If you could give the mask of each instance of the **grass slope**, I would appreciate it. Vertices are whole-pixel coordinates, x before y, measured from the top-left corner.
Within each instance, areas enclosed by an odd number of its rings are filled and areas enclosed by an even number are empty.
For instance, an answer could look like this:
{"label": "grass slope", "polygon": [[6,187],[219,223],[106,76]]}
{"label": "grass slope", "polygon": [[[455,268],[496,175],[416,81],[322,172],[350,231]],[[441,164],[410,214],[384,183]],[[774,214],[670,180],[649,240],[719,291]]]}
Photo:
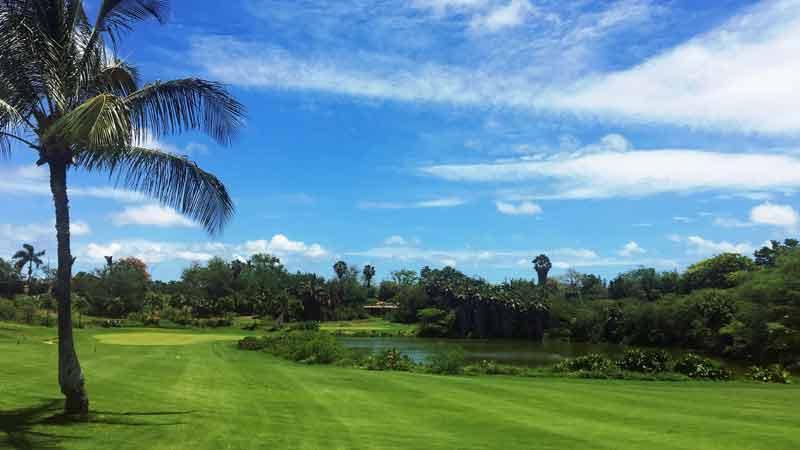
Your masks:
{"label": "grass slope", "polygon": [[[236,350],[230,341],[207,340],[189,345],[135,346],[106,344],[109,331],[78,331],[79,350],[86,373],[95,416],[89,424],[67,424],[59,419],[60,400],[55,371],[57,346],[44,343],[53,338],[53,330],[0,325],[0,448],[129,449],[226,449],[252,448],[291,449],[454,449],[726,449],[800,449],[799,387],[740,383],[688,382],[684,383],[493,377],[450,377],[305,366],[275,359],[261,353]],[[121,330],[110,333],[137,340],[141,331]]]}

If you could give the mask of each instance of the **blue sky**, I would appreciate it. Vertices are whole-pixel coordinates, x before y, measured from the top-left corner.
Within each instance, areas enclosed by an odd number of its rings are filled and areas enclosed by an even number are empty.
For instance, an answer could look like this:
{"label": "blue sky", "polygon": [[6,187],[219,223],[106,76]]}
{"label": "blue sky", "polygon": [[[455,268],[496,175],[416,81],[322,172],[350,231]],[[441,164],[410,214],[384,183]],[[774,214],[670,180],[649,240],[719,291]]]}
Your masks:
{"label": "blue sky", "polygon": [[[247,127],[229,149],[197,134],[153,138],[146,144],[189,156],[224,180],[235,200],[238,212],[221,236],[210,236],[178,214],[95,176],[71,172],[74,253],[79,271],[101,266],[104,254],[144,258],[156,278],[174,279],[186,265],[218,255],[229,259],[266,251],[280,256],[290,268],[330,275],[336,259],[377,266],[379,278],[398,268],[452,265],[465,272],[494,280],[534,276],[530,260],[542,251],[551,256],[558,274],[570,267],[607,276],[644,264],[668,271],[722,251],[749,253],[767,240],[796,235],[800,219],[795,192],[800,186],[800,94],[795,85],[800,69],[800,1],[679,1],[391,0],[291,1],[260,0],[174,1],[168,24],[144,23],[128,35],[118,53],[141,67],[145,80],[198,76],[226,83],[248,109]],[[55,254],[52,208],[44,172],[35,168],[31,156],[23,150],[0,165],[0,187],[8,212],[0,220],[0,255],[9,256],[24,240]]]}

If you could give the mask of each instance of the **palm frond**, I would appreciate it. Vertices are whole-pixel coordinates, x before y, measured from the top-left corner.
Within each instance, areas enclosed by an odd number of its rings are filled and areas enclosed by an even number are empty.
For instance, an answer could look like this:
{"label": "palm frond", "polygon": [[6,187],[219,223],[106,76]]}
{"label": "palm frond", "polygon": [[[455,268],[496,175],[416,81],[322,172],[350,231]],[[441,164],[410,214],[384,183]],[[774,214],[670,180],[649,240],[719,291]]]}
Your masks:
{"label": "palm frond", "polygon": [[[95,26],[95,33],[107,32],[113,43],[116,43],[121,32],[130,30],[135,22],[141,21],[153,18],[162,23],[166,21],[169,11],[169,0],[103,0],[99,10]],[[90,40],[93,42],[98,38],[94,37]]]}
{"label": "palm frond", "polygon": [[171,134],[191,129],[205,132],[221,144],[228,144],[242,127],[245,113],[244,107],[228,93],[224,86],[218,83],[192,78],[149,84],[128,96],[125,101],[131,112],[131,119],[139,138],[144,138],[149,131],[159,136]]}
{"label": "palm frond", "polygon": [[97,76],[96,84],[105,92],[110,92],[116,95],[122,96],[126,96],[136,91],[139,86],[139,74],[137,68],[119,59],[113,59],[101,69]]}
{"label": "palm frond", "polygon": [[127,148],[132,141],[131,124],[127,107],[122,99],[112,94],[104,93],[91,98],[73,110],[64,115],[49,127],[42,136],[43,141],[58,137],[70,144],[90,149],[115,148]]}
{"label": "palm frond", "polygon": [[37,258],[45,255],[46,254],[46,250],[41,250],[43,251],[37,252],[34,255],[34,257],[38,257]]}
{"label": "palm frond", "polygon": [[10,139],[15,136],[10,132],[18,128],[24,123],[24,120],[15,108],[10,104],[6,102],[0,97],[0,158],[9,156],[11,151]]}
{"label": "palm frond", "polygon": [[33,254],[34,252],[35,251],[33,246],[29,244],[25,243],[27,244],[23,244],[23,248],[28,251],[29,254]]}
{"label": "palm frond", "polygon": [[18,250],[12,257],[12,259],[26,259],[28,254],[23,250]]}
{"label": "palm frond", "polygon": [[132,189],[157,199],[162,203],[173,208],[202,225],[208,232],[214,234],[219,232],[232,215],[234,211],[233,203],[224,185],[213,175],[200,169],[196,164],[185,157],[157,150],[138,147],[131,147],[120,150],[87,150],[79,153],[75,163],[89,171],[106,171],[115,181],[117,185]]}

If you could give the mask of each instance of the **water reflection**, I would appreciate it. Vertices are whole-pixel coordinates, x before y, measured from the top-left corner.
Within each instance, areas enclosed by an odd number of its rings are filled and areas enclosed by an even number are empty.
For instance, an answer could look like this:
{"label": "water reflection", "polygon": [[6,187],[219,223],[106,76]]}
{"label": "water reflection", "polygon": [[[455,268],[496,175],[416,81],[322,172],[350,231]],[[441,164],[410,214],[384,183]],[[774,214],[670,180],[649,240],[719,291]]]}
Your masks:
{"label": "water reflection", "polygon": [[377,351],[395,348],[407,355],[416,362],[424,362],[432,352],[450,348],[462,348],[468,361],[492,360],[504,363],[531,367],[550,366],[565,358],[591,353],[601,353],[613,357],[621,354],[626,346],[611,344],[573,343],[551,340],[546,340],[540,343],[521,340],[440,339],[405,338],[395,337],[339,337],[341,343],[350,348]]}

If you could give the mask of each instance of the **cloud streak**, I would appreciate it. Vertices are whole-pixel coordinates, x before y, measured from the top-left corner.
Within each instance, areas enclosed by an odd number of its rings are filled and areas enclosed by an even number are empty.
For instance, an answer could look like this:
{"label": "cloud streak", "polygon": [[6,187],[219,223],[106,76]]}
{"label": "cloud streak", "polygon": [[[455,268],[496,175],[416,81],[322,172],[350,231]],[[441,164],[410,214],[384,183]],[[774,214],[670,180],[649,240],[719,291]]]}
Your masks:
{"label": "cloud streak", "polygon": [[789,155],[764,153],[730,153],[676,149],[621,152],[601,152],[574,157],[560,155],[550,160],[533,160],[523,159],[506,162],[469,164],[447,164],[422,167],[420,173],[450,181],[524,185],[533,182],[548,182],[549,192],[530,194],[529,198],[548,199],[579,199],[646,196],[664,193],[688,193],[702,191],[738,192],[744,189],[757,190],[789,190],[800,188],[800,159]]}
{"label": "cloud streak", "polygon": [[[741,12],[722,25],[673,48],[667,49],[624,70],[608,71],[581,67],[597,59],[586,47],[616,29],[650,20],[659,8],[646,1],[620,1],[601,11],[567,18],[553,12],[542,17],[527,0],[511,0],[472,17],[472,28],[491,31],[522,26],[526,16],[536,16],[537,24],[553,22],[557,28],[527,46],[516,42],[508,47],[528,49],[528,53],[510,51],[495,41],[487,48],[467,40],[462,63],[444,62],[444,58],[432,57],[422,60],[398,51],[384,54],[368,51],[327,54],[323,52],[301,53],[266,42],[247,42],[229,37],[198,37],[192,42],[191,59],[215,79],[243,86],[285,90],[306,90],[371,99],[490,108],[508,108],[539,113],[573,113],[576,117],[612,121],[655,122],[683,126],[773,134],[797,134],[800,130],[800,93],[795,87],[795,74],[800,72],[800,60],[794,56],[800,53],[800,11],[797,0],[768,1]],[[477,6],[474,2],[426,2],[434,11],[443,12]],[[549,70],[518,64],[521,60],[546,60]],[[410,19],[404,16],[387,19],[391,22]],[[556,74],[577,72],[563,79]],[[565,29],[565,24],[576,22],[580,25]],[[486,55],[488,62],[475,64]],[[576,66],[572,71],[561,66]]]}

